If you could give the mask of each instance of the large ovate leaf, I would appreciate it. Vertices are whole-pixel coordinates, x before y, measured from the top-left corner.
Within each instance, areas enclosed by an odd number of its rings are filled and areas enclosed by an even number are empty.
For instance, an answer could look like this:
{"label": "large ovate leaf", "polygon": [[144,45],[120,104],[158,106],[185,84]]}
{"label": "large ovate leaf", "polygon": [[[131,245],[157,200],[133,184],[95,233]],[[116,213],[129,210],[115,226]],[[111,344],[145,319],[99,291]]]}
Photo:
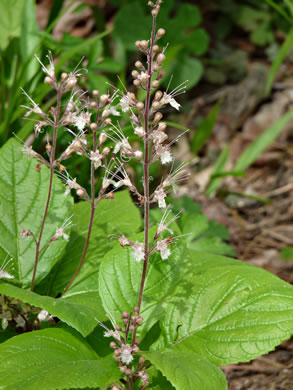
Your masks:
{"label": "large ovate leaf", "polygon": [[227,383],[224,374],[220,369],[201,357],[191,352],[173,351],[169,350],[164,352],[142,352],[143,356],[150,360],[153,365],[162,372],[164,376],[168,379],[177,390],[227,390]]}
{"label": "large ovate leaf", "polygon": [[274,349],[274,347],[287,338],[293,333],[293,287],[264,270],[243,262],[215,255],[196,252],[190,252],[191,260],[190,265],[186,267],[184,282],[178,287],[173,300],[165,309],[165,317],[161,324],[163,334],[154,346],[157,350],[176,343],[176,349],[184,351],[192,351],[217,365],[249,361]]}
{"label": "large ovate leaf", "polygon": [[[49,169],[45,166],[39,166],[37,159],[28,159],[21,150],[21,144],[12,138],[0,149],[0,168],[1,172],[0,183],[0,260],[8,256],[12,258],[14,270],[10,272],[24,287],[30,285],[35,256],[35,243],[32,238],[22,239],[19,234],[25,229],[32,231],[37,238],[40,230],[48,194],[49,180]],[[45,225],[41,246],[45,245],[55,233],[57,228],[61,226],[71,215],[72,201],[71,197],[64,195],[65,188],[58,178],[54,176],[53,183],[52,196]],[[62,255],[67,242],[61,238],[49,245],[40,255],[36,279],[36,283],[46,276]]]}
{"label": "large ovate leaf", "polygon": [[[133,256],[131,249],[117,247],[110,252],[105,258],[101,266],[99,274],[99,291],[105,311],[110,315],[118,322],[123,311],[131,311],[137,304],[139,290],[142,272],[143,262],[137,262]],[[176,244],[172,250],[172,254],[167,260],[163,261],[159,254],[151,256],[148,267],[145,285],[141,314],[144,319],[142,325],[139,329],[141,333],[150,328],[163,314],[165,305],[180,277],[178,271],[180,267],[184,262],[183,248]]]}
{"label": "large ovate leaf", "polygon": [[12,338],[0,345],[0,388],[8,390],[48,390],[76,388],[85,388],[90,387],[94,388],[106,386],[119,379],[121,374],[115,361],[112,357],[100,358],[90,346],[80,338],[67,330],[61,329],[44,329],[46,330],[37,331],[20,335]]}
{"label": "large ovate leaf", "polygon": [[[96,288],[82,290],[82,285],[80,289],[70,289],[64,297],[55,299],[47,296],[42,296],[30,291],[8,284],[0,282],[0,294],[18,299],[33,306],[42,308],[51,314],[77,330],[84,336],[86,336],[91,333],[98,323],[106,319],[104,311]],[[97,286],[97,275],[93,275],[92,279],[95,278]]]}
{"label": "large ovate leaf", "polygon": [[[140,227],[141,221],[139,211],[132,201],[128,191],[122,191],[115,194],[114,199],[110,199],[102,200],[96,209],[94,221],[89,245],[84,263],[80,273],[74,282],[73,287],[80,284],[94,272],[96,272],[103,257],[110,251],[117,240],[113,239],[113,235],[130,234],[136,233]],[[70,239],[64,255],[62,259],[55,267],[49,276],[40,287],[43,293],[55,296],[62,291],[73,275],[80,261],[88,230],[88,226],[90,218],[90,206],[88,202],[81,202],[74,205],[72,222],[73,226]]]}

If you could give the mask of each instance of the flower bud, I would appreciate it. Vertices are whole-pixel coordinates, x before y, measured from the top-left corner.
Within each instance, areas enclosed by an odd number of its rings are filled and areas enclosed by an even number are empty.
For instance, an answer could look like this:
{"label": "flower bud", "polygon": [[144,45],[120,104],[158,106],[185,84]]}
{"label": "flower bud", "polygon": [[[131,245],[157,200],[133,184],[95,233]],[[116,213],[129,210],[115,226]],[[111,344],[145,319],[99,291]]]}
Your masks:
{"label": "flower bud", "polygon": [[163,116],[161,112],[157,112],[155,115],[154,120],[155,125],[157,123],[161,120]]}
{"label": "flower bud", "polygon": [[157,31],[157,39],[160,39],[165,33],[165,29],[161,28]]}
{"label": "flower bud", "polygon": [[153,48],[153,52],[157,52],[159,50],[159,46],[158,45],[154,45]]}
{"label": "flower bud", "polygon": [[156,71],[158,71],[160,67],[161,66],[155,63],[153,66],[153,70]]}
{"label": "flower bud", "polygon": [[98,128],[98,127],[96,123],[91,123],[90,126],[91,130],[94,131]]}
{"label": "flower bud", "polygon": [[165,56],[163,53],[159,53],[161,54],[158,54],[157,58],[157,62],[160,64],[164,61],[166,57]]}
{"label": "flower bud", "polygon": [[122,314],[121,318],[124,319],[128,319],[129,317],[129,313],[126,311],[125,310]]}
{"label": "flower bud", "polygon": [[161,106],[159,102],[157,101],[155,101],[152,103],[152,107],[154,111],[157,111]]}
{"label": "flower bud", "polygon": [[100,101],[101,105],[103,106],[108,103],[109,99],[109,95],[105,94],[103,94],[102,96],[101,94]]}
{"label": "flower bud", "polygon": [[90,107],[93,108],[95,108],[97,105],[97,103],[93,101],[90,103]]}
{"label": "flower bud", "polygon": [[111,118],[106,118],[104,122],[104,125],[107,126],[111,124],[112,122]]}
{"label": "flower bud", "polygon": [[162,69],[162,71],[161,69],[159,73],[158,74],[157,79],[159,80],[163,78],[165,76],[166,72],[166,71]]}
{"label": "flower bud", "polygon": [[99,139],[99,144],[102,145],[107,139],[107,135],[105,133],[101,133]]}
{"label": "flower bud", "polygon": [[67,73],[63,72],[61,75],[61,80],[64,81],[67,79],[68,75]]}
{"label": "flower bud", "polygon": [[144,40],[143,39],[140,43],[140,46],[142,50],[146,51],[148,48],[148,41]]}
{"label": "flower bud", "polygon": [[76,192],[76,193],[80,198],[84,198],[85,196],[85,190],[81,188],[79,188]]}
{"label": "flower bud", "polygon": [[137,87],[139,87],[141,85],[140,80],[136,79],[133,81],[133,84]]}
{"label": "flower bud", "polygon": [[144,108],[144,103],[140,102],[139,101],[136,105],[137,109],[140,111],[142,111]]}
{"label": "flower bud", "polygon": [[157,91],[155,94],[155,100],[158,101],[162,98],[163,94],[162,91]]}
{"label": "flower bud", "polygon": [[44,80],[44,82],[48,85],[52,86],[53,84],[53,80],[50,78],[52,77],[46,76]]}
{"label": "flower bud", "polygon": [[143,152],[139,150],[138,150],[134,152],[134,156],[139,160],[141,160],[143,156]]}
{"label": "flower bud", "polygon": [[165,130],[167,126],[166,123],[162,122],[160,122],[158,126],[158,131],[164,131]]}
{"label": "flower bud", "polygon": [[152,87],[155,88],[157,88],[159,85],[159,81],[158,80],[154,80],[152,83]]}
{"label": "flower bud", "polygon": [[137,78],[139,74],[138,71],[134,70],[131,72],[131,75],[135,78]]}
{"label": "flower bud", "polygon": [[110,345],[110,346],[112,349],[116,349],[117,348],[117,344],[115,342],[111,342]]}
{"label": "flower bud", "polygon": [[135,66],[139,69],[143,68],[143,65],[141,61],[136,61],[135,64]]}
{"label": "flower bud", "polygon": [[93,90],[92,94],[94,95],[92,96],[98,96],[99,95],[99,91],[97,90]]}

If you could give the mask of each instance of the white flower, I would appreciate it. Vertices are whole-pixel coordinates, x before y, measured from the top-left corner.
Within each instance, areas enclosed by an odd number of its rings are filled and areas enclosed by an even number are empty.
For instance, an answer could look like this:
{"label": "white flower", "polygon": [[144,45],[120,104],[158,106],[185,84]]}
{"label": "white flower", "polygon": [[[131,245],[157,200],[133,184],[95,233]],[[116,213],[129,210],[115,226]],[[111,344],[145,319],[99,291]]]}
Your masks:
{"label": "white flower", "polygon": [[33,112],[41,115],[42,116],[46,116],[40,108],[28,94],[21,88],[22,91],[30,101],[32,106],[33,107],[21,106],[22,107],[28,109],[27,113],[25,115],[26,117],[30,115]]}
{"label": "white flower", "polygon": [[42,132],[42,129],[43,127],[48,125],[46,121],[39,121],[35,124],[34,128],[35,134],[36,136]]}
{"label": "white flower", "polygon": [[132,245],[133,253],[134,256],[136,261],[138,262],[144,259],[145,252],[144,251],[144,244],[137,241]]}
{"label": "white flower", "polygon": [[152,138],[155,144],[156,143],[160,144],[162,143],[168,138],[167,134],[161,131],[157,131],[159,130],[152,132]]}
{"label": "white flower", "polygon": [[82,112],[78,115],[75,115],[73,122],[73,125],[77,127],[79,131],[83,131],[86,125],[89,124],[90,120],[90,118],[91,114],[88,112]]}
{"label": "white flower", "polygon": [[160,208],[166,208],[166,204],[165,200],[166,194],[161,186],[160,188],[155,191],[154,194],[154,200],[158,202],[159,209]]}
{"label": "white flower", "polygon": [[55,77],[55,71],[53,58],[51,53],[49,50],[48,55],[45,56],[48,58],[49,62],[49,67],[46,67],[41,61],[37,55],[35,55],[36,58],[42,67],[42,71],[48,75],[51,79],[54,79]]}
{"label": "white flower", "polygon": [[111,337],[115,338],[116,340],[120,340],[120,335],[118,331],[116,329],[115,331],[111,330],[109,330],[109,329],[104,332],[104,337],[108,338]]}
{"label": "white flower", "polygon": [[45,321],[47,321],[53,318],[53,316],[49,314],[46,310],[41,310],[41,311],[38,315],[37,317],[40,322]]}
{"label": "white flower", "polygon": [[181,105],[173,98],[171,94],[166,94],[168,93],[164,92],[163,96],[160,102],[162,105],[169,104],[174,108],[177,110],[179,110]]}
{"label": "white flower", "polygon": [[56,232],[54,236],[56,240],[57,239],[61,237],[63,237],[66,242],[67,240],[68,242],[69,238],[68,234],[66,234],[63,228],[58,228],[57,227]]}
{"label": "white flower", "polygon": [[114,116],[120,116],[120,112],[116,110],[116,107],[114,106],[110,106],[106,109],[108,109],[109,113],[110,114]]}
{"label": "white flower", "polygon": [[134,359],[132,353],[132,349],[130,345],[128,344],[124,345],[123,345],[120,350],[120,357],[121,361],[127,365]]}
{"label": "white flower", "polygon": [[2,264],[0,268],[0,279],[4,278],[9,279],[13,279],[14,277],[5,270],[5,268],[7,269],[9,265],[13,260],[12,258],[8,259],[8,255],[7,255]]}
{"label": "white flower", "polygon": [[168,244],[167,239],[165,239],[157,242],[156,247],[157,251],[159,251],[161,256],[162,260],[166,260],[170,255],[171,254],[171,250],[168,248]]}
{"label": "white flower", "polygon": [[131,107],[135,106],[136,103],[134,99],[135,99],[135,95],[131,93],[127,92],[128,93],[121,98],[119,103],[121,107],[123,112],[125,112],[129,111]]}
{"label": "white flower", "polygon": [[76,182],[76,178],[73,178],[72,180],[68,178],[66,181],[66,186],[65,195],[68,195],[70,193],[71,189],[75,189],[76,190],[80,188],[80,185]]}
{"label": "white flower", "polygon": [[99,153],[98,149],[96,152],[91,151],[90,155],[90,159],[94,164],[95,169],[99,168],[102,164],[102,161],[103,155]]}
{"label": "white flower", "polygon": [[137,125],[134,129],[134,133],[140,137],[142,138],[144,136],[145,132],[143,128],[144,127],[138,126]]}
{"label": "white flower", "polygon": [[172,162],[173,158],[171,152],[168,150],[164,150],[160,156],[161,162],[164,165],[169,163]]}
{"label": "white flower", "polygon": [[130,242],[123,234],[120,238],[119,236],[119,241],[121,246],[123,247],[131,244],[130,243]]}
{"label": "white flower", "polygon": [[186,84],[187,80],[179,85],[172,91],[168,93],[169,92],[164,92],[162,99],[161,97],[160,104],[163,105],[170,104],[171,106],[177,110],[179,110],[181,106],[175,99],[175,96],[179,95],[185,92],[186,88]]}

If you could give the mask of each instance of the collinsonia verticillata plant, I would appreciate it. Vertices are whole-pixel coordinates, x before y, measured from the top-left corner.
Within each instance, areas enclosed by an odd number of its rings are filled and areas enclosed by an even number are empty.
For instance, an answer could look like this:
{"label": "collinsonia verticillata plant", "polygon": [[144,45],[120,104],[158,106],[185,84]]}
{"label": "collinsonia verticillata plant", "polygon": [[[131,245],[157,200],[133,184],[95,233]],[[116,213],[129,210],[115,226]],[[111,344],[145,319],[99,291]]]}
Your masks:
{"label": "collinsonia verticillata plant", "polygon": [[[144,90],[145,100],[140,102],[134,92],[115,90],[113,94],[100,95],[96,90],[89,97],[77,88],[77,79],[81,71],[61,75],[61,81],[56,80],[53,59],[49,57],[50,68],[41,65],[46,74],[45,81],[57,91],[57,106],[45,114],[31,99],[32,107],[28,110],[41,116],[35,127],[37,135],[45,128],[53,130],[53,137],[47,139],[48,161],[30,147],[23,147],[30,160],[22,153],[16,140],[10,140],[0,151],[0,167],[3,172],[0,183],[0,235],[0,254],[5,260],[0,269],[0,282],[2,330],[0,336],[5,341],[0,344],[0,387],[9,390],[46,390],[82,388],[121,390],[156,388],[167,390],[227,390],[226,378],[217,366],[249,360],[269,351],[293,333],[293,287],[269,273],[246,263],[209,253],[193,251],[179,237],[188,231],[176,225],[178,217],[167,203],[166,196],[187,174],[184,164],[177,166],[172,156],[161,109],[168,104],[177,110],[181,107],[174,97],[184,91],[184,84],[169,92],[159,90],[165,51],[159,49],[158,41],[165,31],[156,27],[157,17],[162,1],[151,2],[153,22],[150,40],[136,41],[136,46],[146,57],[146,65],[137,60],[133,73],[134,86]],[[71,177],[64,165],[74,152],[90,160],[90,194]],[[122,130],[124,123],[112,123],[111,118],[121,115],[121,109],[130,120],[134,133],[144,143],[144,151],[136,150]],[[152,163],[159,160],[163,165],[171,164],[170,172],[151,193],[149,168]],[[131,181],[126,163],[133,158],[143,165],[143,194],[139,193]],[[68,240],[65,254],[59,256],[57,265],[47,256],[48,268],[42,269],[42,256],[64,242]],[[73,141],[57,156],[57,133],[65,130],[74,136]],[[62,213],[72,189],[80,199],[73,208]],[[153,205],[163,215],[156,226],[150,226],[150,212]],[[142,209],[144,229],[140,232],[141,220],[137,208],[130,199],[129,192]],[[35,243],[37,249],[33,258],[25,245]],[[106,240],[118,232],[118,242]],[[33,278],[31,285],[35,292],[28,290],[31,274]],[[113,193],[124,186],[128,191]],[[12,196],[7,196],[7,188],[11,188]],[[72,257],[75,261],[74,271],[71,264]],[[28,333],[16,335],[16,330]],[[56,173],[65,182],[56,179]],[[57,206],[55,213],[50,209]],[[101,185],[96,188],[97,179]]]}

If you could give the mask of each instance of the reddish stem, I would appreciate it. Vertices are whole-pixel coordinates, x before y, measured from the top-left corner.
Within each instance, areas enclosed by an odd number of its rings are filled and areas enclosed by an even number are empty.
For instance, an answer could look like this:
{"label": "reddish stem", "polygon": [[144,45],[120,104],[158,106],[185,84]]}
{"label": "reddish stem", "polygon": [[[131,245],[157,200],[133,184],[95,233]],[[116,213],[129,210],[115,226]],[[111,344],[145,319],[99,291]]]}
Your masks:
{"label": "reddish stem", "polygon": [[48,213],[52,192],[53,180],[55,165],[56,144],[58,128],[59,128],[59,121],[61,105],[62,89],[60,86],[57,91],[57,104],[55,120],[54,127],[52,147],[50,157],[50,177],[49,182],[48,195],[44,213],[40,231],[38,239],[36,243],[36,247],[35,260],[30,290],[33,291],[39,258],[41,253],[40,248],[42,238],[45,224]]}
{"label": "reddish stem", "polygon": [[[91,203],[90,201],[91,206],[91,210],[90,219],[89,223],[87,236],[80,261],[80,262],[74,274],[69,282],[65,288],[63,292],[63,294],[70,288],[73,282],[79,273],[83,265],[87,251],[91,235],[94,218],[95,212],[98,202],[95,202],[95,168],[94,163],[95,162],[91,161]],[[93,152],[95,153],[97,149],[97,134],[95,129],[93,139]]]}
{"label": "reddish stem", "polygon": [[[151,87],[153,69],[153,48],[155,39],[156,17],[157,16],[153,16],[153,23],[152,28],[151,41],[149,51],[147,56],[148,68],[148,79],[146,99],[145,103],[144,122],[145,127],[144,144],[144,251],[145,251],[142,275],[140,285],[138,300],[138,314],[140,313],[147,270],[149,258],[149,206],[150,202],[149,187],[149,154],[150,150],[149,143],[149,113],[150,109]],[[133,332],[132,344],[134,344],[136,336],[136,332],[137,328],[135,328]]]}

